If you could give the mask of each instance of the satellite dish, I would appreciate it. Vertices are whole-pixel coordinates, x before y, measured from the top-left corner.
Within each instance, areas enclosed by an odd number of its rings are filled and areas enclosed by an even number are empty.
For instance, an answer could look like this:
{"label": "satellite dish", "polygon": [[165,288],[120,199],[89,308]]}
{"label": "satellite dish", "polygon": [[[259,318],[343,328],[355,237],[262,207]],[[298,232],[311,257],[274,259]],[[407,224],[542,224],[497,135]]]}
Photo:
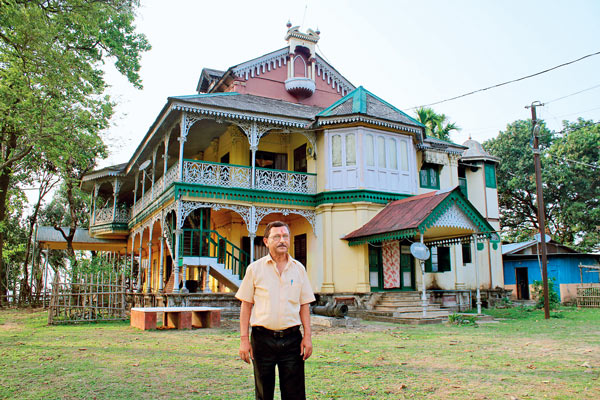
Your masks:
{"label": "satellite dish", "polygon": [[144,170],[151,164],[151,160],[147,160],[139,166],[139,170],[141,171]]}
{"label": "satellite dish", "polygon": [[[540,233],[538,233],[534,235],[534,239],[539,243],[541,243],[541,237]],[[547,234],[545,234],[545,243],[547,243],[551,241],[551,236]]]}
{"label": "satellite dish", "polygon": [[430,251],[428,247],[422,243],[418,242],[414,242],[410,247],[411,254],[416,258],[423,261],[429,259],[430,255]]}

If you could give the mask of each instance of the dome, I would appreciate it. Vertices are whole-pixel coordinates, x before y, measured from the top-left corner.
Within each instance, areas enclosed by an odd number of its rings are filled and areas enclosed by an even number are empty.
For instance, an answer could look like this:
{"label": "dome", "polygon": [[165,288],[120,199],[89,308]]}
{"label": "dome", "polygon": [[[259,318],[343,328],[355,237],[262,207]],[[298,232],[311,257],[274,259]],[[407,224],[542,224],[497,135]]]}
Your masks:
{"label": "dome", "polygon": [[470,160],[480,160],[498,162],[501,160],[497,157],[494,157],[483,149],[482,145],[477,140],[470,139],[463,143],[464,146],[469,147],[463,153],[461,158],[463,161]]}

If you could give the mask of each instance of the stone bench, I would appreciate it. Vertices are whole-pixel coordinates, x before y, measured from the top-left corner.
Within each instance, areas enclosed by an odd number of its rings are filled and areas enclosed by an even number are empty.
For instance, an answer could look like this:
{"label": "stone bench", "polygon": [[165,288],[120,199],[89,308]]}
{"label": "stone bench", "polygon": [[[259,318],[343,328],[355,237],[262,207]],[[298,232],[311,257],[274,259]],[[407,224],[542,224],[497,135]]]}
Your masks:
{"label": "stone bench", "polygon": [[137,307],[131,309],[131,313],[130,320],[131,326],[144,330],[157,329],[157,313],[163,312],[163,327],[181,329],[202,328],[220,327],[221,317],[221,308],[213,307]]}

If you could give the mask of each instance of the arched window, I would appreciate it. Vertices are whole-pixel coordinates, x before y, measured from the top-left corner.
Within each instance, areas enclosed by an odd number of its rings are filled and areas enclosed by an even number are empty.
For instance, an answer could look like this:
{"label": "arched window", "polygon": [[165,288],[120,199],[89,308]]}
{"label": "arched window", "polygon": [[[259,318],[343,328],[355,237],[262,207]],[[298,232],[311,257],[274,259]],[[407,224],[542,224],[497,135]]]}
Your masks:
{"label": "arched window", "polygon": [[307,77],[307,68],[306,63],[304,59],[301,55],[297,55],[294,59],[294,77]]}

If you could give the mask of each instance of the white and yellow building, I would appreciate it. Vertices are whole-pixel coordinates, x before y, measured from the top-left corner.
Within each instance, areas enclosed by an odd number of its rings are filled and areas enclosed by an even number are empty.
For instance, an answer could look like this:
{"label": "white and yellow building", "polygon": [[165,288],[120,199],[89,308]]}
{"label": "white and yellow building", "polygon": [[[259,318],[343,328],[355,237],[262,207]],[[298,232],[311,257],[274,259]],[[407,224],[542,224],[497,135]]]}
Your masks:
{"label": "white and yellow building", "polygon": [[[94,194],[89,236],[118,242],[130,261],[133,288],[139,292],[155,293],[187,291],[227,291],[236,289],[248,263],[266,253],[261,238],[267,222],[283,219],[292,228],[291,255],[305,265],[316,293],[364,293],[393,290],[419,290],[424,276],[427,288],[448,290],[481,288],[488,289],[503,285],[501,250],[490,238],[499,227],[494,158],[485,153],[476,141],[468,141],[464,146],[426,137],[423,125],[362,87],[355,87],[314,51],[320,32],[301,33],[297,27],[288,27],[286,47],[222,71],[203,69],[195,95],[168,97],[167,102],[127,163],[92,172],[84,178],[83,188]],[[445,200],[425,212],[422,224],[408,227],[386,219],[384,231],[372,230],[376,216],[386,207],[403,201],[416,204],[422,212],[428,197]],[[419,264],[410,253],[409,244],[421,240],[430,247],[434,256],[422,276]],[[392,216],[403,221],[410,217],[401,205]],[[475,240],[480,248],[475,257]]]}

